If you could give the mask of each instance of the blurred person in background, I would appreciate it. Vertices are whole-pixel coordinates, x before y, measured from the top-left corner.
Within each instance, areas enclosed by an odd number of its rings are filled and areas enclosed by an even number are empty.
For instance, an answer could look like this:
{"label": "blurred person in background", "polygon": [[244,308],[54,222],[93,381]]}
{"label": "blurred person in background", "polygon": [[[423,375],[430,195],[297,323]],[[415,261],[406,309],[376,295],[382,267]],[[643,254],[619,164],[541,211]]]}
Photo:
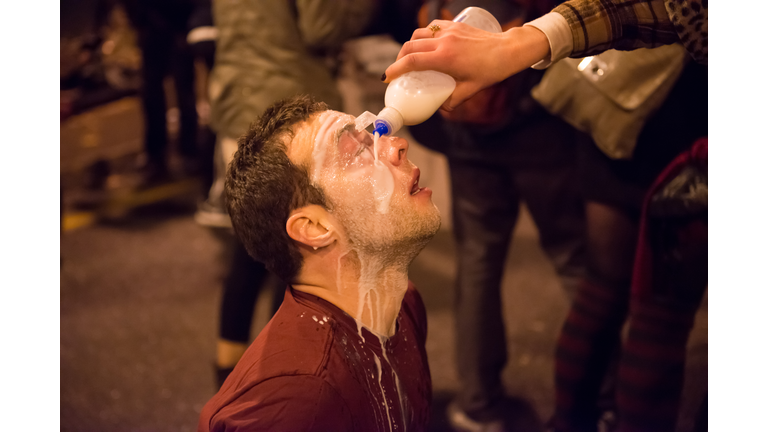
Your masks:
{"label": "blurred person in background", "polygon": [[145,131],[144,140],[145,160],[141,167],[142,180],[145,185],[152,185],[169,179],[168,149],[167,104],[164,80],[167,75],[172,77],[180,118],[180,125],[178,137],[178,148],[183,175],[197,175],[199,169],[197,136],[198,122],[194,84],[194,59],[187,40],[189,19],[194,5],[188,0],[153,1],[149,0],[122,0],[131,21],[139,36],[139,44],[142,54],[142,87],[141,92]]}
{"label": "blurred person in background", "polygon": [[136,93],[140,87],[140,52],[136,47],[135,35],[131,28],[124,10],[116,0],[68,0],[62,3],[61,56],[60,84],[61,94],[61,120],[89,109]]}
{"label": "blurred person in background", "polygon": [[[586,134],[580,135],[578,152],[582,192],[586,201],[588,266],[588,276],[581,282],[559,337],[556,356],[556,408],[553,425],[556,431],[593,430],[597,410],[596,400],[600,380],[617,346],[621,348],[616,387],[616,402],[618,413],[617,431],[675,431],[682,388],[687,339],[706,287],[706,237],[672,218],[660,223],[654,222],[652,235],[654,243],[653,282],[647,280],[638,269],[640,226],[647,223],[647,201],[655,190],[651,187],[677,155],[688,151],[696,140],[707,135],[707,81],[707,68],[692,61],[684,67],[682,74],[657,112],[645,122],[630,158],[616,159],[608,155]],[[700,213],[686,215],[683,219],[698,226],[706,212]],[[628,334],[623,347],[619,345],[622,328],[628,318],[629,322]],[[695,245],[693,253],[678,248]]]}
{"label": "blurred person in background", "polygon": [[[215,52],[215,42],[217,35],[217,31],[213,24],[211,0],[192,0],[193,7],[189,17],[187,25],[188,31],[186,40],[195,59],[199,59],[205,70],[205,87],[207,95],[208,80],[214,64]],[[206,196],[214,180],[214,155],[216,138],[210,126],[206,124],[198,130],[199,171],[202,182],[202,195]],[[210,111],[209,104],[204,103],[197,107],[199,116],[209,121]]]}
{"label": "blurred person in background", "polygon": [[[706,228],[706,194],[703,205],[673,217],[651,205],[657,195],[676,180],[681,160],[706,160],[706,143],[687,152],[696,139],[707,135],[707,67],[689,62],[658,110],[646,121],[628,160],[614,160],[585,135],[579,148],[582,189],[586,199],[588,276],[581,282],[558,341],[556,373],[557,401],[552,427],[556,431],[595,431],[598,412],[596,404],[600,381],[628,313],[629,329],[622,353],[617,382],[618,427],[619,431],[673,431],[676,423],[681,391],[687,337],[706,286]],[[570,0],[525,26],[497,36],[448,21],[434,21],[442,28],[436,33],[428,29],[418,29],[385,75],[387,82],[409,70],[437,70],[455,76],[458,86],[443,107],[450,111],[479,91],[531,66],[544,67],[563,58],[595,55],[609,49],[629,50],[680,42],[692,58],[701,63],[707,63],[707,2],[696,1],[654,0],[640,7],[629,1]],[[706,174],[706,163],[697,165]],[[647,228],[639,233],[641,223]]]}
{"label": "blurred person in background", "polygon": [[[447,154],[450,170],[453,229],[457,247],[457,273],[454,312],[456,323],[456,357],[461,388],[448,408],[447,417],[454,430],[505,431],[505,414],[508,410],[501,375],[507,361],[507,342],[502,313],[501,285],[507,254],[521,203],[525,202],[539,231],[541,246],[551,260],[569,297],[573,296],[578,280],[585,274],[584,211],[575,164],[577,131],[563,121],[545,111],[530,95],[530,90],[541,78],[543,72],[530,69],[481,91],[451,112],[441,110],[424,124],[409,127],[415,138],[429,147]],[[426,2],[419,22],[423,27],[436,18],[451,19],[469,5],[481,7],[493,14],[505,30],[522,25],[527,18],[537,17],[554,7],[555,1],[515,2],[499,0],[445,2],[435,0]]]}
{"label": "blurred person in background", "polygon": [[[199,206],[194,220],[205,226],[229,229],[231,222],[224,206],[224,173],[237,147],[237,140],[246,133],[251,122],[276,101],[297,94],[308,94],[327,103],[333,109],[342,109],[342,102],[334,76],[338,52],[343,42],[362,33],[371,24],[374,13],[381,10],[380,2],[343,0],[285,2],[248,0],[235,4],[222,0],[213,0],[213,17],[217,32],[215,61],[209,82],[209,96],[211,104],[211,127],[216,133],[214,181],[206,201]],[[223,287],[215,368],[218,385],[222,384],[246,350],[249,341],[255,301],[269,279],[267,270],[262,263],[253,260],[236,238],[232,247],[232,258]],[[274,305],[279,305],[283,290],[276,290]]]}

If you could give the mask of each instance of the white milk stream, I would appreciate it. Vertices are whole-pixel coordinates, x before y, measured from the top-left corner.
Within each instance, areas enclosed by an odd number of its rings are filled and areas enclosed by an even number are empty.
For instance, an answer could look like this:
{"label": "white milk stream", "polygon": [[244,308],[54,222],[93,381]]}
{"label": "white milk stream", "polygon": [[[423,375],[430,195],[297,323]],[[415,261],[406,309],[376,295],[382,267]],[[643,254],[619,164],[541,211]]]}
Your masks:
{"label": "white milk stream", "polygon": [[374,133],[374,165],[373,178],[374,194],[377,206],[377,211],[382,214],[386,214],[389,210],[389,206],[394,190],[394,177],[385,164],[379,160],[379,132]]}

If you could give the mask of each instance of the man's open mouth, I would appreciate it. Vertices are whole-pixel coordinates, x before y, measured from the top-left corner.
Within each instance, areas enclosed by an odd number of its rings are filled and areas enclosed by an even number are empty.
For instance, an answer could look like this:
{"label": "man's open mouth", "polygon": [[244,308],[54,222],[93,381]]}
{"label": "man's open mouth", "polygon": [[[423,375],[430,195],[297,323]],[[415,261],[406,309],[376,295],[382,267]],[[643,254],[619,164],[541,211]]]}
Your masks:
{"label": "man's open mouth", "polygon": [[420,172],[419,168],[415,168],[413,173],[412,180],[412,187],[410,193],[412,196],[417,194],[422,191],[424,187],[419,188],[419,184]]}

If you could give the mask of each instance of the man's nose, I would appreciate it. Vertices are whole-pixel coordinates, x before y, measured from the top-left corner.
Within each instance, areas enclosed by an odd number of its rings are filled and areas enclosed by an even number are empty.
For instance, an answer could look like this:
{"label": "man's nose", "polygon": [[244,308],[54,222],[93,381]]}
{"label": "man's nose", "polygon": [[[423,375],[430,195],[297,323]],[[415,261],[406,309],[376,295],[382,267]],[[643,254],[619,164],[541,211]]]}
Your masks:
{"label": "man's nose", "polygon": [[390,163],[394,166],[399,166],[407,157],[407,153],[409,146],[408,141],[403,138],[397,137],[392,137],[390,140],[390,145],[388,149],[388,156]]}

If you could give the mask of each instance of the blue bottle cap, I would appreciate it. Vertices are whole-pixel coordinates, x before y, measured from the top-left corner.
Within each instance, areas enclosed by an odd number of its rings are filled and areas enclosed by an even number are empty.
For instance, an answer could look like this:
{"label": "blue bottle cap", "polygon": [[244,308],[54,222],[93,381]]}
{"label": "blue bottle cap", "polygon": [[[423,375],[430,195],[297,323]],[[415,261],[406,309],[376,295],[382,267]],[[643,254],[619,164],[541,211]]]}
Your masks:
{"label": "blue bottle cap", "polygon": [[376,120],[374,124],[374,128],[373,133],[379,132],[379,136],[384,136],[388,134],[389,132],[389,127],[388,123],[382,120]]}

